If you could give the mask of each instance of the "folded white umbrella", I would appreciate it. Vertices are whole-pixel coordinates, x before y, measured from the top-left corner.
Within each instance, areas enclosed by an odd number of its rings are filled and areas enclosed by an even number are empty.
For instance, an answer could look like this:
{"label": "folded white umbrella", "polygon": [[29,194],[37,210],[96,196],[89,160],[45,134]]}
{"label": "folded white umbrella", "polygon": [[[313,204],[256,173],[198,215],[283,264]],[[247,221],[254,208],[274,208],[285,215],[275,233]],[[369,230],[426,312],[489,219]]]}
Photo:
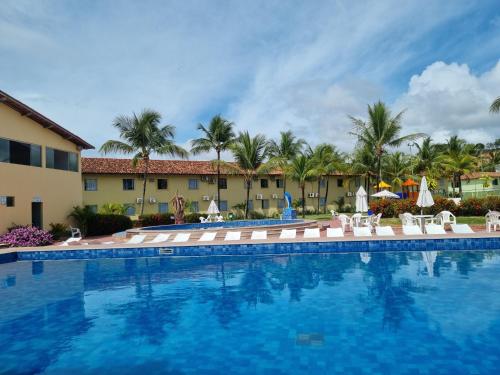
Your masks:
{"label": "folded white umbrella", "polygon": [[432,197],[432,195],[429,189],[427,184],[426,177],[424,176],[421,181],[420,189],[416,205],[422,208],[426,207],[430,207],[434,205],[434,201]]}
{"label": "folded white umbrella", "polygon": [[356,212],[368,212],[367,194],[365,190],[361,185],[360,187],[356,193]]}
{"label": "folded white umbrella", "polygon": [[220,211],[219,210],[217,206],[217,205],[214,200],[212,200],[207,210],[207,214],[219,214]]}
{"label": "folded white umbrella", "polygon": [[371,195],[372,197],[385,198],[393,198],[398,199],[400,198],[398,195],[387,190],[383,190],[381,191]]}

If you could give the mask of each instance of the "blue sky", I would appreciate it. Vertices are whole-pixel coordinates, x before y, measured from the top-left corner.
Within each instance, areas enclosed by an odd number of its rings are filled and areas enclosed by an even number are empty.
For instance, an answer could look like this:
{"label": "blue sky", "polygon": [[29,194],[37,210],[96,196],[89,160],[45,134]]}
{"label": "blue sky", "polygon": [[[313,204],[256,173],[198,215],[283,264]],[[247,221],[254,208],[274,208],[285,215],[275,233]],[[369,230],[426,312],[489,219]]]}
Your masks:
{"label": "blue sky", "polygon": [[[388,103],[395,112],[405,109],[404,130],[426,132],[439,141],[455,133],[472,141],[487,141],[500,136],[500,117],[488,114],[488,105],[500,92],[500,7],[497,0],[473,2],[457,0],[451,1],[227,1],[212,0],[180,1],[41,1],[3,0],[0,14],[0,88],[28,104],[98,147],[106,140],[118,136],[110,124],[116,115],[152,108],[162,112],[165,122],[177,126],[177,141],[186,146],[196,135],[196,125],[219,113],[236,123],[238,129],[275,137],[282,130],[292,129],[311,143],[330,142],[347,151],[354,146],[347,114],[364,117],[367,105],[379,99]],[[85,155],[99,155],[96,150]]]}

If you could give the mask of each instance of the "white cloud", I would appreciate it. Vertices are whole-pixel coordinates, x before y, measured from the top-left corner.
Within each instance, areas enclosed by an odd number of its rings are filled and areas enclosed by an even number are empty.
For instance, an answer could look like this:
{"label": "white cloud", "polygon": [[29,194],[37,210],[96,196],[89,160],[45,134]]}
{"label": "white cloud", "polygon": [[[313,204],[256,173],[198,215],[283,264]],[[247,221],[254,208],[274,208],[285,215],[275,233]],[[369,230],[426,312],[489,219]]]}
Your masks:
{"label": "white cloud", "polygon": [[489,107],[492,102],[500,93],[500,61],[490,70],[480,75],[473,74],[466,64],[435,62],[427,67],[421,74],[413,76],[410,80],[407,92],[402,95],[396,102],[394,106],[397,110],[406,109],[404,117],[404,127],[406,132],[423,132],[429,134],[437,141],[442,141],[451,135],[457,134],[471,142],[488,142],[500,136],[500,118],[489,113]]}

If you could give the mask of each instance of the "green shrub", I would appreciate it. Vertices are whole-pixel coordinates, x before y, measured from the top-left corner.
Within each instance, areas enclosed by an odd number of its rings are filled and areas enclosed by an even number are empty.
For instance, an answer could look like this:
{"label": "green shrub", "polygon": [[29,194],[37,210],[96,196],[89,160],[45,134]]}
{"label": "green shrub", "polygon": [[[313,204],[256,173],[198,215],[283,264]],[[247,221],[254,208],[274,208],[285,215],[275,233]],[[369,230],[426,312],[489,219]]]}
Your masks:
{"label": "green shrub", "polygon": [[189,213],[185,215],[184,219],[185,223],[200,223],[200,219],[198,219],[202,216],[204,217],[208,216],[201,213]]}
{"label": "green shrub", "polygon": [[461,212],[461,206],[456,205],[453,201],[446,198],[439,196],[435,196],[437,197],[433,197],[434,201],[434,205],[426,210],[426,212],[431,212],[429,213],[435,215],[438,213],[442,211],[449,211],[453,213],[455,215],[459,215],[459,214],[463,215]]}
{"label": "green shrub", "polygon": [[128,229],[132,228],[132,222],[129,216],[121,215],[112,215],[95,214],[88,219],[87,226],[87,236],[93,236],[106,235],[124,231]]}
{"label": "green shrub", "polygon": [[165,213],[161,214],[159,213],[157,214],[153,214],[143,215],[139,217],[138,226],[143,227],[148,226],[167,225],[174,224],[174,215],[171,213]]}
{"label": "green shrub", "polygon": [[265,217],[267,216],[262,213],[255,211],[249,211],[248,216],[248,218],[254,220],[263,219],[267,218]]}
{"label": "green shrub", "polygon": [[58,240],[63,238],[67,238],[71,236],[71,233],[67,225],[62,223],[50,223],[50,228],[49,232],[52,236],[54,240]]}

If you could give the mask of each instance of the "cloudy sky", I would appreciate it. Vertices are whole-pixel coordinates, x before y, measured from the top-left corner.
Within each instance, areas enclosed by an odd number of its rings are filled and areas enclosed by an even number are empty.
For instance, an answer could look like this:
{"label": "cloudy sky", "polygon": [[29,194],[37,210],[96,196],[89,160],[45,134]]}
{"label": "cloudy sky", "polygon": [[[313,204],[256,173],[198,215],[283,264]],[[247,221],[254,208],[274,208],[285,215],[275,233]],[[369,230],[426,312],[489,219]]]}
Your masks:
{"label": "cloudy sky", "polygon": [[[118,137],[111,125],[114,116],[152,108],[161,112],[165,122],[177,126],[177,141],[186,146],[197,135],[196,123],[207,123],[212,116],[219,113],[234,122],[239,129],[274,137],[282,130],[291,129],[311,143],[331,142],[347,152],[356,141],[349,133],[351,126],[347,115],[365,117],[367,105],[381,99],[395,112],[406,109],[403,123],[405,132],[426,132],[439,142],[454,133],[475,142],[487,142],[500,136],[500,117],[488,113],[489,104],[500,94],[500,8],[498,0],[464,1],[390,0],[368,1],[199,0],[157,1],[3,0],[0,12],[0,88],[28,104],[98,147],[106,140]],[[88,151],[85,156],[98,155],[98,151]]]}

